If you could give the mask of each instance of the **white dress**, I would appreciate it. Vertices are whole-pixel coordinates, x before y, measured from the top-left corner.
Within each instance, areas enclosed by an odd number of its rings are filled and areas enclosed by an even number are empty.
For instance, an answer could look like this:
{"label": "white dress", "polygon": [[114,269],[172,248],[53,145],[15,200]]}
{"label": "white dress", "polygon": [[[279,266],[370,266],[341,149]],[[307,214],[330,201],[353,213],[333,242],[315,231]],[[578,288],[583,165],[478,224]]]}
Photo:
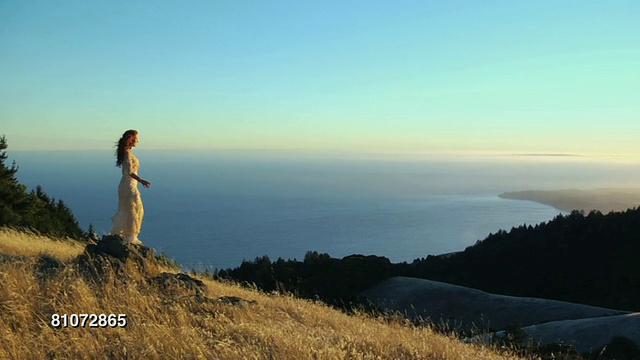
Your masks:
{"label": "white dress", "polygon": [[138,181],[131,177],[130,174],[137,174],[139,166],[139,161],[132,151],[128,149],[125,154],[122,164],[122,177],[118,187],[118,211],[112,219],[113,225],[110,233],[114,235],[120,235],[126,242],[136,244],[141,244],[138,235],[140,232],[144,211],[140,193],[137,187]]}

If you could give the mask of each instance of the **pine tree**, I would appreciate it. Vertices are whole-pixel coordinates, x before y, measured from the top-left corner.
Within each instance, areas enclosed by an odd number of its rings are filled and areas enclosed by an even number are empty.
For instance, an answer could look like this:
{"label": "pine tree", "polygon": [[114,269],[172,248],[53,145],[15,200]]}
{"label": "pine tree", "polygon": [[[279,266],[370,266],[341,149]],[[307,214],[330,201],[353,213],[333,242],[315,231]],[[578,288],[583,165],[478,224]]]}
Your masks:
{"label": "pine tree", "polygon": [[6,137],[3,135],[0,139],[0,226],[13,225],[18,224],[24,213],[28,211],[29,203],[26,191],[26,186],[19,183],[15,176],[18,170],[15,160],[9,168],[5,163],[8,157],[6,153],[7,145]]}
{"label": "pine tree", "polygon": [[0,139],[0,226],[8,226],[33,229],[45,234],[63,237],[69,237],[77,239],[86,239],[87,235],[80,227],[72,212],[61,199],[57,201],[53,198],[49,197],[39,185],[35,189],[28,193],[25,185],[19,183],[15,175],[19,169],[14,160],[10,167],[5,163],[8,158],[6,151],[8,146],[4,134]]}

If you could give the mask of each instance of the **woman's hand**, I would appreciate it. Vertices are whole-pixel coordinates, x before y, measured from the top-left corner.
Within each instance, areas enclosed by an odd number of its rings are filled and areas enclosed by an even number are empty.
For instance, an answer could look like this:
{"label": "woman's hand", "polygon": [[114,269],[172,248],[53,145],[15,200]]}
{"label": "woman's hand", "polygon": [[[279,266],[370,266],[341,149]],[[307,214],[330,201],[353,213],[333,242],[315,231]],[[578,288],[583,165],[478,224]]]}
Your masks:
{"label": "woman's hand", "polygon": [[149,188],[151,185],[151,183],[150,182],[145,180],[141,178],[136,174],[135,173],[131,173],[130,176],[137,181],[142,184],[145,188]]}

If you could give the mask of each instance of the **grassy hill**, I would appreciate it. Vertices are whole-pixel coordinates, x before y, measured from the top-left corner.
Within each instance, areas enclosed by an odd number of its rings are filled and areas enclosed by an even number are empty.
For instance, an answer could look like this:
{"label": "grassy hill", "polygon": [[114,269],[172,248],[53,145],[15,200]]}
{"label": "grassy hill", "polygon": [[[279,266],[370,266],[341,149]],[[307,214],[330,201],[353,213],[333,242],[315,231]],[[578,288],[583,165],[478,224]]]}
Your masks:
{"label": "grassy hill", "polygon": [[[487,293],[479,290],[423,279],[403,277],[393,277],[362,293],[366,297],[386,308],[397,310],[419,321],[427,320],[435,323],[469,332],[473,340],[488,340],[503,337],[510,331],[517,330],[520,344],[535,344],[536,349],[528,348],[529,352],[543,352],[554,344],[561,344],[572,347],[583,356],[572,357],[576,359],[594,359],[600,353],[599,359],[609,359],[601,354],[603,349],[611,350],[616,347],[615,339],[624,338],[629,346],[625,356],[617,356],[616,359],[640,359],[640,312],[633,313],[559,301],[536,298],[506,296]],[[478,333],[477,329],[491,329],[500,330],[487,335],[473,336]]]}
{"label": "grassy hill", "polygon": [[[85,248],[78,242],[0,228],[0,358],[26,359],[107,358],[153,359],[212,358],[229,359],[342,359],[347,358],[370,359],[510,359],[516,356],[500,354],[494,349],[461,343],[457,338],[436,333],[428,327],[414,327],[405,320],[371,317],[363,314],[348,315],[317,302],[302,300],[286,294],[262,292],[193,275],[207,286],[204,294],[194,295],[187,290],[158,286],[149,278],[164,273],[178,273],[179,269],[159,260],[147,261],[142,268],[131,261],[127,262],[121,278],[108,273],[102,281],[92,281],[81,273],[77,264]],[[126,314],[127,327],[52,327],[51,322],[53,314],[82,314]]]}
{"label": "grassy hill", "polygon": [[463,251],[441,256],[429,256],[425,259],[418,259],[410,264],[399,264],[394,270],[394,275],[424,278],[479,289],[491,293],[515,296],[537,297],[623,310],[640,311],[640,263],[638,259],[640,252],[640,208],[619,212],[602,213],[593,211],[587,214],[577,211],[558,216],[551,221],[531,226],[524,225],[513,228],[509,231],[501,230]]}

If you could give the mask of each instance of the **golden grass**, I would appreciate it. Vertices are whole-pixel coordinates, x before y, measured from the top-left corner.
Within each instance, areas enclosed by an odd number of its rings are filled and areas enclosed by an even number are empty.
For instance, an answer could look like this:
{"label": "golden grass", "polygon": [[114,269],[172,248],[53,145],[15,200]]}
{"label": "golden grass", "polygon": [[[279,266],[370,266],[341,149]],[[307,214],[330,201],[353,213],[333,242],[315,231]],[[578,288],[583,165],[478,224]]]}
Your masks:
{"label": "golden grass", "polygon": [[54,238],[30,232],[16,230],[4,227],[0,227],[0,254],[19,256],[37,256],[41,254],[46,254],[54,257],[60,260],[66,261],[77,256],[83,252],[84,246],[80,242],[68,239]]}
{"label": "golden grass", "polygon": [[[209,301],[202,301],[193,296],[170,295],[149,283],[134,266],[127,266],[129,280],[123,283],[94,284],[86,280],[70,264],[57,274],[44,276],[37,271],[37,254],[45,253],[71,263],[72,255],[79,253],[76,246],[30,234],[2,230],[0,234],[0,252],[12,251],[11,255],[23,255],[22,259],[0,260],[0,358],[23,359],[49,358],[100,359],[104,358],[129,359],[509,359],[515,356],[502,355],[489,348],[462,343],[453,337],[439,334],[428,328],[415,327],[400,320],[393,321],[361,315],[347,315],[324,305],[280,294],[269,294],[227,283],[205,279]],[[50,324],[53,313],[62,314],[127,314],[128,325],[124,328],[54,328]],[[255,304],[234,305],[215,300],[223,296],[237,296]],[[157,266],[150,271],[157,273],[167,270]]]}

